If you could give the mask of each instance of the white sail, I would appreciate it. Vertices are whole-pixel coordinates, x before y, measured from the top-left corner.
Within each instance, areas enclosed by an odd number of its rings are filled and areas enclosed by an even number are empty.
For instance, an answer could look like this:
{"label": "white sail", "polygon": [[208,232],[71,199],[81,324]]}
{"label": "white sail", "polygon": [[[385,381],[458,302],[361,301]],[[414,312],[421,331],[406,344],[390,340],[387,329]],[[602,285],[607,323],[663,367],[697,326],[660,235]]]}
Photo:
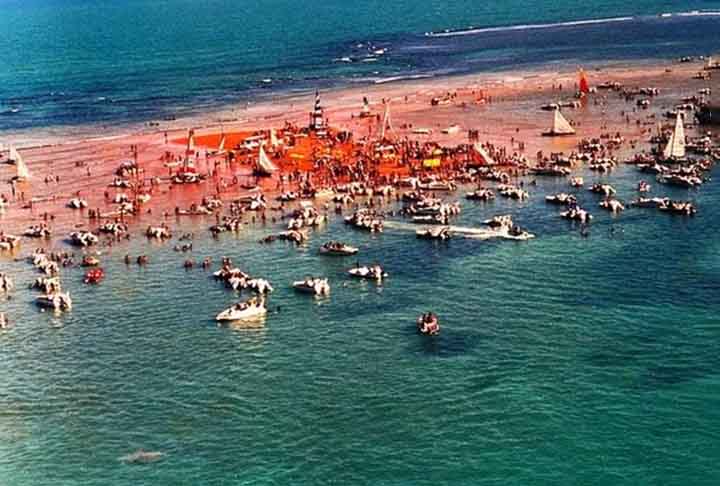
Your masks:
{"label": "white sail", "polygon": [[392,131],[393,130],[390,112],[390,106],[388,101],[385,105],[385,110],[384,114],[381,128],[380,133],[380,140],[384,139],[386,134],[386,129]]}
{"label": "white sail", "polygon": [[271,175],[279,170],[277,166],[272,162],[266,154],[262,145],[261,145],[259,150],[259,154],[257,164],[257,172],[266,175]]}
{"label": "white sail", "polygon": [[16,167],[17,171],[17,180],[29,180],[31,176],[29,171],[22,157],[14,147],[10,149],[10,156],[15,162]]}
{"label": "white sail", "polygon": [[666,159],[675,158],[679,159],[684,158],[686,153],[685,146],[685,138],[683,121],[681,113],[677,113],[675,128],[664,150],[663,154]]}
{"label": "white sail", "polygon": [[188,135],[187,150],[188,153],[195,153],[195,149],[194,130],[190,130]]}
{"label": "white sail", "polygon": [[557,135],[564,135],[573,134],[576,132],[573,128],[561,113],[559,109],[555,109],[554,114],[553,124],[552,128],[551,133]]}
{"label": "white sail", "polygon": [[225,151],[225,136],[223,133],[221,136],[219,145],[217,151],[219,153],[224,153]]}
{"label": "white sail", "polygon": [[484,160],[487,165],[495,165],[496,162],[494,160],[487,152],[478,141],[473,146],[474,149]]}
{"label": "white sail", "polygon": [[277,147],[278,143],[279,143],[277,137],[275,129],[273,128],[274,129],[270,129],[270,143],[273,148]]}

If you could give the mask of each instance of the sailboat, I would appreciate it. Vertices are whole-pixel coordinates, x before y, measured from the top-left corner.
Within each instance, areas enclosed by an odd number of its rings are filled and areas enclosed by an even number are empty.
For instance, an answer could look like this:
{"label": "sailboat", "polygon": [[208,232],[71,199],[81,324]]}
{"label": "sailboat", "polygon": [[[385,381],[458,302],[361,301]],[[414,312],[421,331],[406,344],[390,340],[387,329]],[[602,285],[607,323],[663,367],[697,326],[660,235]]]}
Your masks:
{"label": "sailboat", "polygon": [[359,115],[361,119],[362,118],[367,118],[372,116],[372,115],[367,97],[363,97],[363,106]]}
{"label": "sailboat", "polygon": [[226,138],[224,134],[224,132],[221,136],[217,150],[209,151],[209,155],[224,155],[226,152],[225,148]]}
{"label": "sailboat", "polygon": [[30,179],[31,177],[30,173],[22,157],[18,151],[13,147],[11,147],[9,153],[9,158],[13,161],[16,166],[16,175],[13,180],[20,181],[25,181]]}
{"label": "sailboat", "polygon": [[486,151],[479,142],[473,143],[473,148],[478,154],[480,158],[485,165],[495,165],[496,163],[492,157]]}
{"label": "sailboat", "polygon": [[569,123],[557,108],[554,112],[553,124],[550,130],[542,133],[543,136],[562,136],[571,135],[575,134],[575,130]]}
{"label": "sailboat", "polygon": [[580,96],[583,96],[589,93],[589,91],[590,91],[588,82],[587,77],[583,69],[580,69],[579,74],[579,82],[578,87]]}
{"label": "sailboat", "polygon": [[187,145],[186,152],[187,155],[194,155],[195,153],[195,145],[194,130],[189,130],[188,135]]}
{"label": "sailboat", "polygon": [[262,176],[273,176],[271,175],[279,170],[279,169],[269,158],[266,154],[263,146],[261,145],[259,151],[258,159],[255,170],[256,174]]}
{"label": "sailboat", "polygon": [[686,154],[684,126],[682,116],[679,112],[676,118],[675,127],[673,133],[668,141],[663,153],[665,159],[679,160],[684,159]]}

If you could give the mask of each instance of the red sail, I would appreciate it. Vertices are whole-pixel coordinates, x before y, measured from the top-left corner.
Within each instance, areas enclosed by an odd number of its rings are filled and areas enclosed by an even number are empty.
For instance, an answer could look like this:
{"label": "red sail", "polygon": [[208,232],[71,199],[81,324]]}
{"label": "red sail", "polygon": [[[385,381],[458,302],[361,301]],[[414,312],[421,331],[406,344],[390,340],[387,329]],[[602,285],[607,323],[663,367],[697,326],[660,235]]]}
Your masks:
{"label": "red sail", "polygon": [[588,83],[587,78],[583,70],[580,70],[579,79],[579,91],[581,94],[585,94],[589,93],[589,87]]}

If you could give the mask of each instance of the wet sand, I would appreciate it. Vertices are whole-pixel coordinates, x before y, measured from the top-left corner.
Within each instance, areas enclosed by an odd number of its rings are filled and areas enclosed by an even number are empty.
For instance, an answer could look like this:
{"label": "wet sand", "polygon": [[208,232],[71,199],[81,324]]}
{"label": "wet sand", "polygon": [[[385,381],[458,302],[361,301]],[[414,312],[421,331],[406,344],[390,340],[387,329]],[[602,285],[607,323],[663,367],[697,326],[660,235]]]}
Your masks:
{"label": "wet sand", "polygon": [[[436,142],[448,146],[466,142],[468,129],[478,129],[481,141],[505,147],[510,152],[519,150],[518,140],[524,142],[524,154],[533,162],[538,151],[568,153],[576,149],[579,140],[617,132],[630,142],[616,155],[621,157],[648,147],[646,131],[654,129],[663,112],[671,110],[681,97],[695,95],[700,88],[717,86],[717,79],[706,81],[690,79],[702,66],[700,62],[684,64],[669,62],[633,68],[612,66],[588,72],[591,87],[606,81],[617,81],[628,87],[657,86],[661,91],[647,110],[640,110],[613,91],[598,91],[581,108],[562,110],[566,117],[576,124],[576,136],[556,138],[541,137],[541,132],[549,128],[552,113],[539,110],[541,104],[573,99],[577,77],[574,67],[562,72],[547,71],[419,80],[331,91],[320,94],[331,127],[352,131],[356,140],[369,134],[377,135],[379,122],[374,118],[358,118],[362,97],[368,96],[373,114],[382,115],[382,99],[390,100],[392,126],[391,137]],[[254,183],[250,165],[241,163],[220,164],[218,176],[196,185],[171,185],[164,155],[184,157],[187,128],[194,127],[199,155],[196,166],[205,174],[218,158],[205,157],[205,148],[215,148],[221,130],[228,135],[226,148],[257,130],[281,128],[286,121],[305,127],[313,104],[313,95],[258,104],[242,110],[236,108],[162,125],[156,130],[84,140],[45,139],[40,146],[20,150],[32,174],[32,181],[18,184],[14,200],[7,182],[14,174],[14,166],[0,163],[0,192],[11,198],[11,204],[0,217],[0,230],[18,235],[30,225],[43,221],[46,213],[56,241],[75,228],[93,229],[98,224],[88,219],[88,210],[79,211],[66,208],[67,201],[78,194],[88,201],[90,207],[106,212],[112,209],[105,196],[128,191],[108,187],[120,162],[133,159],[132,145],[137,146],[137,159],[145,180],[162,177],[162,184],[153,188],[152,199],[132,221],[141,227],[162,221],[164,212],[172,213],[176,207],[185,208],[218,191],[218,178],[231,185],[221,190],[221,199],[230,200],[248,192],[241,186]],[[430,99],[453,93],[451,105],[431,106]],[[258,181],[267,195],[276,189],[277,180],[273,178]],[[440,130],[454,124],[460,125],[456,134],[442,134]],[[432,135],[416,135],[411,131],[417,128],[431,129]],[[9,138],[6,143],[22,143],[23,139]],[[298,168],[280,163],[284,171]],[[237,116],[241,110],[242,120],[228,121]],[[630,116],[629,124],[623,114]]]}

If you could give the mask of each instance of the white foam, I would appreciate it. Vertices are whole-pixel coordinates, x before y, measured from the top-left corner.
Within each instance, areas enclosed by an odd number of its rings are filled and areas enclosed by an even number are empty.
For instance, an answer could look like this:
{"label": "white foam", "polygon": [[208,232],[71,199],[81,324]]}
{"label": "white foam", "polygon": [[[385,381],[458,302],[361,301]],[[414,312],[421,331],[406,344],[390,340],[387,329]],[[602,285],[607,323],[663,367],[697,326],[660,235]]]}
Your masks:
{"label": "white foam", "polygon": [[628,15],[624,17],[620,17],[572,21],[540,24],[525,24],[510,26],[492,27],[433,33],[425,33],[430,37],[446,37],[459,36],[508,31],[514,31],[533,30],[575,26],[615,23],[631,21],[635,18]]}

